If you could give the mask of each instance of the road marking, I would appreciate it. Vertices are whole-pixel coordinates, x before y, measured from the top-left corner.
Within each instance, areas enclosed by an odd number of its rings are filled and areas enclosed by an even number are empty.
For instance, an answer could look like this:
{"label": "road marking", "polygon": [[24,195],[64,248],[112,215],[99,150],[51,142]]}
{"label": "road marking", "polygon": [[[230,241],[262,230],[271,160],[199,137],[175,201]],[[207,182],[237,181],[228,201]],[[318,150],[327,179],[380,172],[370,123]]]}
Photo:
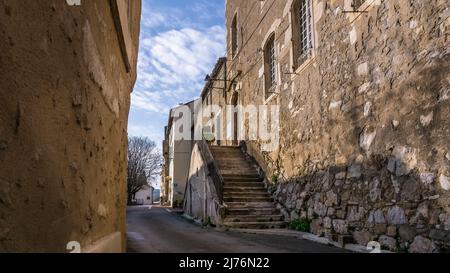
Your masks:
{"label": "road marking", "polygon": [[148,208],[150,211],[152,209],[152,205],[149,205]]}
{"label": "road marking", "polygon": [[166,209],[167,212],[171,213],[171,210],[170,209]]}

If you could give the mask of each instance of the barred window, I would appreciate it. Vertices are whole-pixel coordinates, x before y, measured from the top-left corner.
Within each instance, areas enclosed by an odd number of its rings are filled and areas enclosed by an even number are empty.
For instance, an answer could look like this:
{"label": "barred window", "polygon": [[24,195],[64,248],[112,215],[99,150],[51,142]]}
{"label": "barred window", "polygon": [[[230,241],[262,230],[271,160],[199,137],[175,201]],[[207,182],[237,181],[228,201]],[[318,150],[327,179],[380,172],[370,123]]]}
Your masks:
{"label": "barred window", "polygon": [[237,38],[238,38],[237,29],[238,31],[237,22],[237,15],[235,15],[232,22],[231,29],[231,43],[232,55],[233,57],[236,55],[238,47],[238,43]]}
{"label": "barred window", "polygon": [[312,26],[312,19],[311,0],[298,0],[294,3],[293,10],[293,32],[294,46],[295,66],[297,67],[301,65],[304,61],[308,59],[311,55],[313,47]]}
{"label": "barred window", "polygon": [[265,65],[265,69],[266,81],[265,79],[266,98],[270,96],[274,91],[275,88],[277,84],[276,59],[275,42],[275,36],[273,33],[268,40],[265,47],[264,54]]}
{"label": "barred window", "polygon": [[365,1],[366,0],[353,0],[352,2],[352,6],[354,10],[358,10]]}

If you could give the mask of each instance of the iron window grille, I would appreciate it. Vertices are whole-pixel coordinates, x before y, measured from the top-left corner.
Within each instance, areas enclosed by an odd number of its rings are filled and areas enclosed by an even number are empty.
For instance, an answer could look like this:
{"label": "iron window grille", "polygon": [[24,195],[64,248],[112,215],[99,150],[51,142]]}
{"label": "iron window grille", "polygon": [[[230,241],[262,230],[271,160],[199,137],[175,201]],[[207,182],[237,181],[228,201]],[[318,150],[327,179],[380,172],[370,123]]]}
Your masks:
{"label": "iron window grille", "polygon": [[299,21],[297,22],[299,26],[299,37],[298,56],[297,63],[301,64],[308,59],[311,55],[313,47],[312,30],[312,17],[311,4],[311,0],[300,0],[297,12],[298,12],[297,17]]}
{"label": "iron window grille", "polygon": [[275,40],[275,35],[272,35],[268,42],[267,41],[266,50],[266,63],[268,66],[267,70],[267,74],[268,80],[266,81],[267,85],[266,92],[266,96],[268,96],[272,93],[274,93],[277,82],[276,61]]}
{"label": "iron window grille", "polygon": [[366,0],[353,0],[352,2],[352,6],[355,11],[359,9]]}
{"label": "iron window grille", "polygon": [[233,58],[235,56],[237,52],[238,46],[237,37],[238,39],[237,28],[237,17],[236,15],[233,19],[231,29],[231,36],[232,42],[231,40],[232,46],[232,54]]}

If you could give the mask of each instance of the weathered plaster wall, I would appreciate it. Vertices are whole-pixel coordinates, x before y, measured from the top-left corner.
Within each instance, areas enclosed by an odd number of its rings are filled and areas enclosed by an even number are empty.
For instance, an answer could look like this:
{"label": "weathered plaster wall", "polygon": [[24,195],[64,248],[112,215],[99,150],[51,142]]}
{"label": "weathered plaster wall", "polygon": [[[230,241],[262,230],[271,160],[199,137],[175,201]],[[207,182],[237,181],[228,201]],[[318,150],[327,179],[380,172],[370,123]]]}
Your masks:
{"label": "weathered plaster wall", "polygon": [[81,6],[68,6],[65,0],[36,1],[14,0],[0,0],[0,119],[0,252],[65,252],[68,241],[79,241],[83,249],[100,239],[120,232],[119,237],[113,235],[115,244],[121,236],[122,251],[125,246],[125,233],[127,124],[131,90],[135,82],[140,13],[140,1],[134,2],[131,35],[132,43],[131,70],[127,73],[119,43],[119,38],[113,19],[114,15],[109,1],[81,1]]}
{"label": "weathered plaster wall", "polygon": [[[425,252],[448,250],[450,239],[450,182],[450,118],[449,95],[450,84],[449,9],[447,1],[371,1],[366,13],[356,16],[342,12],[349,7],[349,0],[313,1],[314,38],[316,42],[313,58],[295,72],[292,67],[292,36],[290,9],[292,1],[249,1],[227,0],[227,28],[237,10],[239,19],[239,54],[232,60],[229,49],[230,77],[241,69],[243,88],[238,97],[241,104],[279,104],[281,108],[280,148],[271,153],[261,152],[259,142],[247,142],[248,149],[263,167],[269,178],[277,172],[280,179],[271,182],[271,189],[288,219],[307,217],[313,219],[312,232],[323,235],[351,234],[358,243],[365,244],[371,240],[377,240],[387,249]],[[278,95],[266,102],[264,98],[261,45],[271,31],[275,31],[276,49],[278,60]]]}
{"label": "weathered plaster wall", "polygon": [[189,170],[189,174],[183,208],[185,213],[195,219],[206,221],[210,220],[213,224],[217,225],[221,224],[220,210],[217,201],[219,199],[216,192],[208,170],[208,162],[205,162],[201,154],[198,144],[195,144],[192,150],[191,158]]}
{"label": "weathered plaster wall", "polygon": [[[169,193],[168,200],[171,206],[178,207],[182,207],[185,195],[186,185],[188,178],[191,155],[193,144],[193,140],[192,142],[194,132],[192,127],[193,123],[194,107],[195,101],[194,101],[172,108],[169,114],[170,115],[166,137],[166,142],[168,146],[165,148],[168,153],[165,157],[166,163],[164,164],[168,165],[169,185]],[[191,124],[191,126],[187,126],[186,124]]]}

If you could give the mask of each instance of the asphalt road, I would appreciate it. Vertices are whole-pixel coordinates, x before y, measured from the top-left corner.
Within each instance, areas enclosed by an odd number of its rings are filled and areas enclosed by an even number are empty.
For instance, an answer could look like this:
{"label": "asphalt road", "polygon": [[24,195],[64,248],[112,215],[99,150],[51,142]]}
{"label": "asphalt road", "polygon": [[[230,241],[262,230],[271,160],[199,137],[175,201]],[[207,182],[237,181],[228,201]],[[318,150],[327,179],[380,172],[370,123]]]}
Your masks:
{"label": "asphalt road", "polygon": [[228,231],[222,231],[212,228],[203,228],[197,224],[184,218],[178,213],[167,208],[155,206],[142,206],[140,207],[128,207],[127,212],[127,249],[129,253],[333,253],[346,252],[345,250],[308,241],[285,236],[254,234],[250,234]]}

